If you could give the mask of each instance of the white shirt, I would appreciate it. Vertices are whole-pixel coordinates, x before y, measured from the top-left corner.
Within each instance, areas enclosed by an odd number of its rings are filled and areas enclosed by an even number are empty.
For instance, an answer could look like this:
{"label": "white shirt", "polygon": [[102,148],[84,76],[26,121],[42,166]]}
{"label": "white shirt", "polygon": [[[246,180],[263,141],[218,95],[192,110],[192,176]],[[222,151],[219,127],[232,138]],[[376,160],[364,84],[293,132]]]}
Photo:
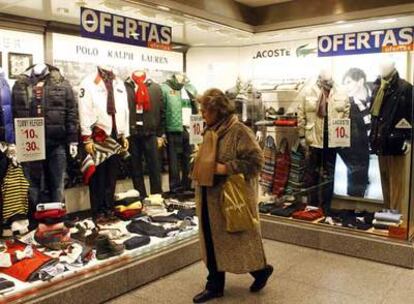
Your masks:
{"label": "white shirt", "polygon": [[[81,82],[79,90],[79,113],[81,132],[82,136],[91,136],[93,127],[97,126],[103,130],[109,136],[112,130],[112,117],[107,112],[107,90],[103,81],[97,73],[88,76]],[[129,114],[128,101],[126,89],[123,81],[116,77],[113,81],[113,88],[116,112],[115,117],[118,136],[123,135],[127,138],[130,134],[129,127]]]}

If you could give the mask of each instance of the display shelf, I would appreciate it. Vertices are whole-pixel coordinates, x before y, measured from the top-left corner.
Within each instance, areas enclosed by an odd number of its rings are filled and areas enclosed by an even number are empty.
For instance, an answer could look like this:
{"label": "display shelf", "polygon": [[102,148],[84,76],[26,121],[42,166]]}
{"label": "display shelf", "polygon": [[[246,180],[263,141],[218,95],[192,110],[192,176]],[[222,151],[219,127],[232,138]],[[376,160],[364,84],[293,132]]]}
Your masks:
{"label": "display shelf", "polygon": [[1,276],[13,281],[16,285],[14,291],[0,296],[0,304],[24,302],[29,303],[86,303],[90,304],[103,302],[144,284],[175,271],[199,260],[197,240],[197,230],[190,231],[181,233],[173,237],[168,237],[163,239],[152,237],[149,245],[130,251],[126,251],[120,256],[101,261],[93,260],[84,267],[68,271],[48,281],[39,281],[31,283],[25,283],[1,274]]}
{"label": "display shelf", "polygon": [[353,230],[348,228],[325,225],[316,225],[305,221],[261,214],[262,236],[268,239],[290,243],[322,250],[361,258],[394,265],[407,268],[414,269],[414,247],[412,243],[408,241],[396,239],[391,239],[387,237],[369,233],[365,234]]}

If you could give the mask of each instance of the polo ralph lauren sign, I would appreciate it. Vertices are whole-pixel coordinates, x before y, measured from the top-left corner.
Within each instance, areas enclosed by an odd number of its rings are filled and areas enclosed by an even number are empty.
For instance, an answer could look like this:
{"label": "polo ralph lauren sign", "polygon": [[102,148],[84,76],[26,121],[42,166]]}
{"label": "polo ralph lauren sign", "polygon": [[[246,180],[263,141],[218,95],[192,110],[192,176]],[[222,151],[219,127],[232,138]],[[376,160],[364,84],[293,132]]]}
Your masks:
{"label": "polo ralph lauren sign", "polygon": [[171,50],[172,34],[172,28],[167,26],[157,24],[122,16],[83,7],[81,7],[81,36],[84,37],[121,43],[164,50]]}
{"label": "polo ralph lauren sign", "polygon": [[414,41],[413,37],[414,27],[410,26],[408,27],[398,28],[370,31],[321,36],[318,37],[318,56],[322,57],[361,54],[376,53],[401,52],[412,51],[414,50]]}

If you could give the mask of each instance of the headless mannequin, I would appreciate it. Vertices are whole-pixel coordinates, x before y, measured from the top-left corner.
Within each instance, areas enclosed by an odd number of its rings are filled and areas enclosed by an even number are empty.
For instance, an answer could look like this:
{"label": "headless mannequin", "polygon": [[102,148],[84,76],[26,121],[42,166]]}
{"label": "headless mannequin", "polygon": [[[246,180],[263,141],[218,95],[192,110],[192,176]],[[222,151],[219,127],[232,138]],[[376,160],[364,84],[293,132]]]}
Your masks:
{"label": "headless mannequin", "polygon": [[[394,61],[389,58],[386,59],[380,63],[379,68],[379,72],[382,79],[387,78],[396,70],[395,63]],[[401,148],[405,151],[405,155],[406,154],[410,153],[411,149],[411,144],[409,141],[405,141],[403,147]]]}

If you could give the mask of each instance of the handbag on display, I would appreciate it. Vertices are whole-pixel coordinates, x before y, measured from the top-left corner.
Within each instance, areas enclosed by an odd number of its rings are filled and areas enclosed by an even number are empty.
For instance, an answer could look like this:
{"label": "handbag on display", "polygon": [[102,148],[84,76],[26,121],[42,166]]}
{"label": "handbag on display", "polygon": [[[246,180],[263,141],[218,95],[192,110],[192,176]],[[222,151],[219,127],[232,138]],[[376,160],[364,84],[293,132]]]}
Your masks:
{"label": "handbag on display", "polygon": [[252,212],[249,207],[247,200],[246,186],[244,176],[241,174],[237,174],[228,177],[223,187],[223,199],[221,207],[226,223],[226,230],[231,233],[247,231],[252,229],[255,227],[257,220],[253,216]]}

